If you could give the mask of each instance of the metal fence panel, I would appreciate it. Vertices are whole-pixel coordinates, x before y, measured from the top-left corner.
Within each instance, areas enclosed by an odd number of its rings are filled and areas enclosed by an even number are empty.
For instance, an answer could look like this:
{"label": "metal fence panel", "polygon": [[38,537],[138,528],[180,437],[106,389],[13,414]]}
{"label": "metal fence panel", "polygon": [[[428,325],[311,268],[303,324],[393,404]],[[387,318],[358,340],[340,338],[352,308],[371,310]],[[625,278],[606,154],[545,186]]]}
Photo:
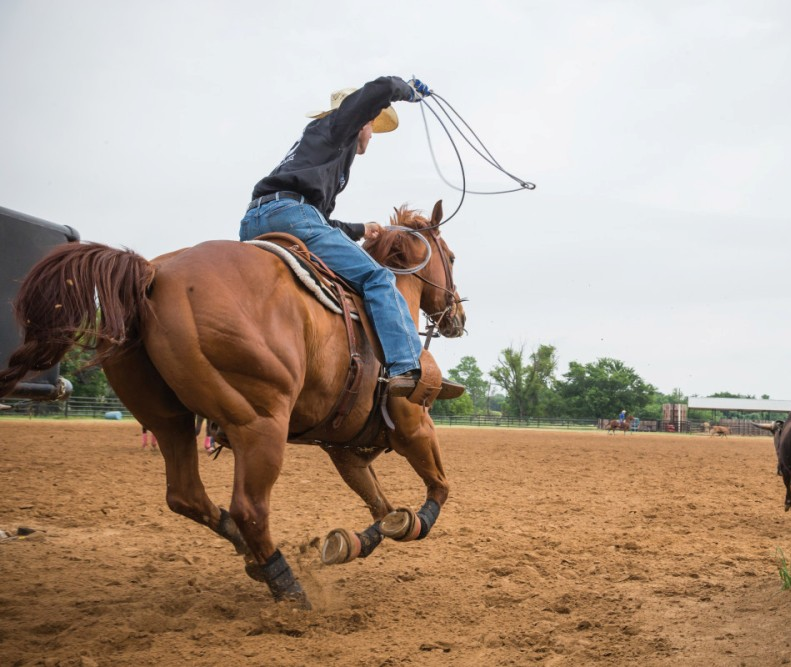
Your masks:
{"label": "metal fence panel", "polygon": [[91,397],[70,397],[67,401],[44,402],[25,400],[2,400],[5,404],[10,406],[9,410],[0,411],[0,418],[24,415],[29,417],[56,418],[103,418],[107,412],[120,412],[123,418],[131,418],[131,414],[125,406],[116,398],[99,399]]}
{"label": "metal fence panel", "polygon": [[[104,418],[107,413],[120,412],[123,418],[132,418],[131,412],[116,398],[72,397],[65,401],[46,402],[12,399],[3,399],[3,403],[10,405],[12,409],[0,411],[0,418],[24,415],[33,418]],[[455,427],[545,428],[550,429],[591,430],[604,429],[610,421],[604,419],[536,418],[522,418],[487,415],[468,415],[462,416],[432,415],[435,424],[440,426]],[[677,432],[693,434],[708,434],[707,422],[697,420],[677,421],[655,420],[642,420],[631,430],[641,432]],[[768,432],[753,425],[752,421],[747,419],[720,419],[709,426],[729,426],[731,435],[766,436]]]}

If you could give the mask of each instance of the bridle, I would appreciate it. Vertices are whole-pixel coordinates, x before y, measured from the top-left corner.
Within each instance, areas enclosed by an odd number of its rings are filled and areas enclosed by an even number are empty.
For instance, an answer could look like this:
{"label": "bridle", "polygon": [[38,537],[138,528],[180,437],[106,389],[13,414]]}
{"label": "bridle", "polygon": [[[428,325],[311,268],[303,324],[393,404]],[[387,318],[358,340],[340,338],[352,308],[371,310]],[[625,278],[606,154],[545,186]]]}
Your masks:
{"label": "bridle", "polygon": [[[400,275],[413,275],[426,284],[445,293],[445,307],[441,310],[434,313],[425,313],[430,323],[425,334],[427,339],[424,348],[428,349],[430,339],[440,335],[433,333],[446,317],[455,315],[457,305],[465,300],[456,296],[456,286],[453,279],[452,264],[445,249],[440,241],[438,227],[437,225],[423,228],[415,228],[398,225],[389,225],[385,229],[389,230],[406,232],[418,238],[426,246],[426,257],[415,266],[408,268],[387,267],[394,273]],[[438,284],[425,277],[422,272],[428,264],[433,254],[432,245],[429,239],[433,240],[442,263],[445,280],[444,286]]]}
{"label": "bridle", "polygon": [[[433,240],[442,264],[445,278],[445,285],[441,286],[422,275],[422,269],[413,274],[426,284],[445,293],[445,308],[434,313],[425,313],[430,323],[426,335],[426,342],[424,346],[427,349],[436,329],[446,317],[454,317],[457,305],[464,300],[456,296],[457,291],[453,276],[451,261],[439,238],[439,233],[436,228],[414,230],[419,233],[424,232]],[[432,248],[429,243],[429,254]]]}

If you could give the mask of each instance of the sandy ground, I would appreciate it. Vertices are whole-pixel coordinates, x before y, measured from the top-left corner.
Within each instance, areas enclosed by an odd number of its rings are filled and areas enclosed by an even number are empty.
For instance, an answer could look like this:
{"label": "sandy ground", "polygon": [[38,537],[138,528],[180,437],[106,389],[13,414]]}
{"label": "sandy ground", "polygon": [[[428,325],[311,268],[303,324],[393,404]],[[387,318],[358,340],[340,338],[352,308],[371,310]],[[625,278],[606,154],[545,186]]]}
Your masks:
{"label": "sandy ground", "polygon": [[[781,591],[776,549],[791,555],[791,515],[783,511],[783,491],[769,437],[713,439],[705,436],[453,428],[439,430],[452,494],[428,540],[415,543],[386,542],[368,559],[330,568],[321,564],[315,540],[336,526],[361,529],[369,524],[367,512],[317,447],[289,446],[286,467],[275,489],[273,524],[281,547],[310,596],[315,609],[304,613],[273,603],[264,585],[248,579],[231,546],[205,529],[170,512],[164,502],[164,473],[161,455],[140,449],[138,427],[130,422],[2,420],[0,430],[4,447],[0,463],[0,528],[15,536],[20,527],[36,529],[27,538],[0,540],[0,664],[61,666],[218,665],[370,665],[374,666],[419,665],[782,665],[791,663],[791,591]],[[396,453],[381,456],[376,471],[394,503],[419,507],[425,496],[419,479]],[[201,456],[201,471],[210,494],[224,507],[229,501],[233,457],[226,451],[216,461]]]}

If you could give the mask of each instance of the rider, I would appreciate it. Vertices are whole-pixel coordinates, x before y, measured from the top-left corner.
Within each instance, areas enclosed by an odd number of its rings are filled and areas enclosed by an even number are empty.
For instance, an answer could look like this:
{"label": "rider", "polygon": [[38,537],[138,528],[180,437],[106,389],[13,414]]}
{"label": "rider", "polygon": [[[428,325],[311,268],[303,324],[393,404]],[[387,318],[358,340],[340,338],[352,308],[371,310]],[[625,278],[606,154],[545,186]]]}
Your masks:
{"label": "rider", "polygon": [[335,199],[348,183],[351,165],[356,155],[364,154],[373,133],[389,132],[398,128],[398,118],[390,103],[398,101],[418,102],[432,93],[427,85],[414,78],[407,83],[399,77],[379,77],[359,89],[347,88],[331,93],[329,110],[307,114],[313,119],[274,170],[255,185],[247,212],[241,223],[240,240],[249,240],[267,232],[285,232],[302,240],[311,252],[362,295],[367,313],[379,338],[389,376],[389,388],[391,396],[409,396],[415,388],[420,375],[421,342],[405,300],[396,287],[393,273],[376,262],[356,241],[376,238],[384,231],[378,223],[347,223],[329,218],[335,207]]}
{"label": "rider", "polygon": [[624,408],[619,414],[618,417],[619,423],[623,424],[625,420],[626,416],[626,412]]}

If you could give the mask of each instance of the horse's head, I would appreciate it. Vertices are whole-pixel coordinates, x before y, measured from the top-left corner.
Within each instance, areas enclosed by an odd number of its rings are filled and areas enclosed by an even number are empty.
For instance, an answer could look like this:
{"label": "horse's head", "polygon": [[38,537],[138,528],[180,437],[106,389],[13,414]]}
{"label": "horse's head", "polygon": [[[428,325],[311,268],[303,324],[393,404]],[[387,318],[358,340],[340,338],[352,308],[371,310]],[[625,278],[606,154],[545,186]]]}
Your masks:
{"label": "horse's head", "polygon": [[430,220],[403,206],[395,210],[395,214],[390,219],[391,225],[410,228],[418,232],[428,244],[430,255],[424,266],[415,272],[407,272],[411,268],[422,265],[426,259],[427,245],[414,234],[403,231],[391,230],[372,241],[366,242],[364,247],[377,261],[400,274],[402,281],[409,280],[412,288],[419,292],[419,307],[437,327],[439,333],[446,337],[458,337],[463,334],[466,316],[453,280],[453,264],[456,258],[441,236],[437,226],[442,218],[442,203],[437,201]]}

